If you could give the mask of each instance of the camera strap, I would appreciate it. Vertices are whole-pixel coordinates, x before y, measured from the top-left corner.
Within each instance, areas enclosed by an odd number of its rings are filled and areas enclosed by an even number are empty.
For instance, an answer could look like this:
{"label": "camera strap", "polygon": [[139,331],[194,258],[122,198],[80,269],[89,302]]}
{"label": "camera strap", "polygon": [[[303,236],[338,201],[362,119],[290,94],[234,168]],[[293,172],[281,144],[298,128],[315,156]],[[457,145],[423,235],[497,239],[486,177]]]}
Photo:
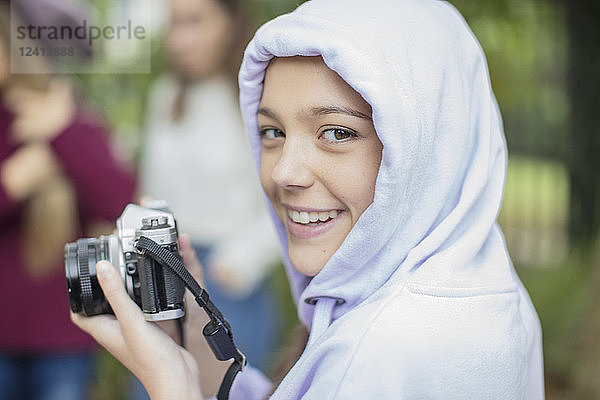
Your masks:
{"label": "camera strap", "polygon": [[244,355],[235,345],[231,326],[211,300],[207,291],[199,285],[186,268],[181,259],[149,238],[141,236],[135,245],[139,251],[148,255],[164,266],[170,269],[179,277],[194,296],[196,302],[202,307],[211,320],[203,329],[203,335],[217,359],[221,361],[234,360],[227,371],[217,394],[217,400],[227,400],[232,385],[237,373],[241,371],[247,362]]}

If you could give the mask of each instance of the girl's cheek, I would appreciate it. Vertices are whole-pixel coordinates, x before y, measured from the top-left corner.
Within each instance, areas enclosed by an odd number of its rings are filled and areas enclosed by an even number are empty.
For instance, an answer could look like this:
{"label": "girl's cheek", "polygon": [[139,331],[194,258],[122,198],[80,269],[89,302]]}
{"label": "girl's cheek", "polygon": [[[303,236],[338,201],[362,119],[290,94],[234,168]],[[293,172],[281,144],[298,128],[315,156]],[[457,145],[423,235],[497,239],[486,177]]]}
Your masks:
{"label": "girl's cheek", "polygon": [[266,157],[262,156],[261,158],[260,175],[261,186],[262,186],[264,191],[269,195],[269,189],[271,178],[270,180],[271,173],[271,169],[269,165],[269,161]]}
{"label": "girl's cheek", "polygon": [[275,205],[275,194],[276,186],[272,179],[272,169],[270,166],[268,159],[262,158],[261,161],[260,176],[260,180],[263,190],[271,202]]}

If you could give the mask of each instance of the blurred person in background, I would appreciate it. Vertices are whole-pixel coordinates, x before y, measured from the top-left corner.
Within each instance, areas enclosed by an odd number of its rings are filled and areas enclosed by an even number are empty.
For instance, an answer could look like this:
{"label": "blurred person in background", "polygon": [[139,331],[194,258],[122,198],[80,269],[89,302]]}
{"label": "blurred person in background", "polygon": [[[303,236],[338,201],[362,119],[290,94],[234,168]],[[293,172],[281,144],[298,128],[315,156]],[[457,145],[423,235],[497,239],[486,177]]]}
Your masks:
{"label": "blurred person in background", "polygon": [[199,258],[206,269],[206,286],[214,302],[227,317],[234,329],[237,342],[252,364],[263,369],[267,366],[269,354],[278,340],[277,309],[265,279],[280,257],[277,238],[268,215],[245,134],[238,103],[237,75],[244,47],[251,33],[243,1],[231,0],[170,0],[170,30],[166,39],[167,57],[172,69],[156,81],[150,93],[147,115],[145,144],[141,166],[141,193],[167,200],[181,225],[180,231],[188,234]]}
{"label": "blurred person in background", "polygon": [[[116,159],[110,148],[107,133],[99,119],[80,107],[69,82],[49,74],[21,75],[9,73],[10,25],[8,4],[0,2],[0,302],[4,305],[0,333],[0,399],[71,400],[87,398],[93,370],[95,344],[92,338],[73,325],[69,319],[63,256],[65,243],[89,233],[88,227],[103,221],[113,223],[134,194],[135,179],[132,173]],[[45,63],[40,57],[26,57],[17,62]],[[58,12],[48,0],[44,5],[45,14]],[[26,13],[22,12],[21,18],[27,23],[36,23]],[[19,1],[14,1],[12,7],[20,6]]]}

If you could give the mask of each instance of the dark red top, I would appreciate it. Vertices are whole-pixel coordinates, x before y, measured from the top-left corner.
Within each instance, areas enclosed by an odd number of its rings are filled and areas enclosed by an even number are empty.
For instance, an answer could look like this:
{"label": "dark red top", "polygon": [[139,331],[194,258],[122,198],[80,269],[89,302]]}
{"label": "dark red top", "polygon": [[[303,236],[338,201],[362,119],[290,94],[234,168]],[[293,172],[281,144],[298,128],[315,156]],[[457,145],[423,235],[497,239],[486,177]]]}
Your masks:
{"label": "dark red top", "polygon": [[[40,284],[29,278],[21,257],[23,204],[11,201],[0,183],[0,308],[0,351],[21,352],[39,352],[89,349],[95,345],[93,339],[73,324],[70,320],[64,268],[61,263],[52,277]],[[81,224],[79,231],[84,235],[86,221],[102,219],[113,221],[119,216],[126,204],[132,200],[135,188],[135,178],[131,171],[116,160],[110,149],[106,131],[98,121],[83,113],[79,113],[72,124],[49,144],[75,188]],[[0,105],[0,164],[19,147],[10,141],[9,132],[13,115]]]}

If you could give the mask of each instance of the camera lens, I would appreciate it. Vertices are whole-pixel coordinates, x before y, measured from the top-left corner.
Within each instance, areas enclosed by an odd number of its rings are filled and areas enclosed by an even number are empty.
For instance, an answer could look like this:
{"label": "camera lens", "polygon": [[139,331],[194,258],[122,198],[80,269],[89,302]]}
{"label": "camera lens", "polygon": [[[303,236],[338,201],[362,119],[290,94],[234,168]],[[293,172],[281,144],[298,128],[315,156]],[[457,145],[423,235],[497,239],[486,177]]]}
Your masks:
{"label": "camera lens", "polygon": [[102,291],[97,278],[95,265],[99,260],[110,259],[108,252],[108,240],[103,237],[101,238],[88,238],[80,239],[75,243],[68,243],[65,247],[65,269],[69,300],[72,311],[76,313],[82,313],[87,316],[108,313],[113,313]]}

